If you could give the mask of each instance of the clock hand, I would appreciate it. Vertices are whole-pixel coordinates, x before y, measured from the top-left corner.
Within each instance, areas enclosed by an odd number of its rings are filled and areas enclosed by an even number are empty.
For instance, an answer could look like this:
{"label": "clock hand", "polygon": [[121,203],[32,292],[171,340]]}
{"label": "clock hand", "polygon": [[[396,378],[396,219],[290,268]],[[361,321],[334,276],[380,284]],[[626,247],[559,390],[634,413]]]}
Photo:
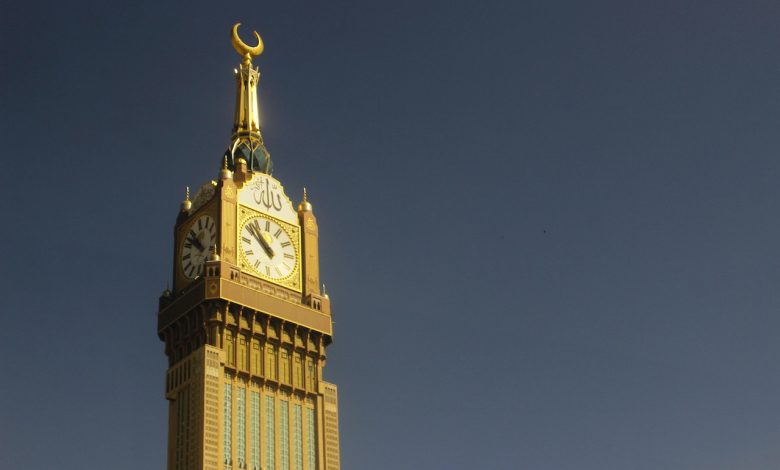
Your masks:
{"label": "clock hand", "polygon": [[191,234],[190,234],[188,238],[188,240],[198,248],[198,250],[202,252],[205,249],[202,244],[198,239],[198,238]]}
{"label": "clock hand", "polygon": [[261,234],[263,232],[256,226],[257,222],[253,220],[253,223],[251,223],[247,226],[248,230],[252,236],[256,239],[263,249],[269,258],[273,258],[274,254],[273,250]]}
{"label": "clock hand", "polygon": [[269,258],[273,258],[274,256],[274,251],[265,239],[264,237],[260,236],[258,239],[262,247],[266,253],[269,257]]}
{"label": "clock hand", "polygon": [[247,227],[247,229],[252,236],[256,240],[262,245],[261,237],[258,232],[256,227],[254,225],[250,224]]}

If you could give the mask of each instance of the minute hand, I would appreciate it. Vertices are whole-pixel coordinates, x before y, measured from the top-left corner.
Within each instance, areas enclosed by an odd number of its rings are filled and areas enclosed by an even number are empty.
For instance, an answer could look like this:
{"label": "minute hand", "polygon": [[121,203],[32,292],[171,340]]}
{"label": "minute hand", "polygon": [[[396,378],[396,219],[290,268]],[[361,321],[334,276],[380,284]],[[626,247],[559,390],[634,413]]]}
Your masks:
{"label": "minute hand", "polygon": [[250,223],[247,227],[247,229],[252,236],[261,246],[266,253],[269,258],[273,256],[272,251],[270,253],[269,250],[270,248],[261,235],[261,230],[256,226],[256,222]]}

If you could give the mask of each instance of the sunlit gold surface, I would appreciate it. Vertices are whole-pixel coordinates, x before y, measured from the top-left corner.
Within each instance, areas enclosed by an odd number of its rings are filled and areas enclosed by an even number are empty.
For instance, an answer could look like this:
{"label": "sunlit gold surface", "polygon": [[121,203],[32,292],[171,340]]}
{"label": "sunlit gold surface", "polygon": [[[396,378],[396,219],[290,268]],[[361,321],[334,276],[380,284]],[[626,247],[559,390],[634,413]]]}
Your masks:
{"label": "sunlit gold surface", "polygon": [[[258,165],[248,167],[245,153],[229,150],[222,162],[219,181],[204,184],[191,201],[188,190],[174,227],[174,286],[160,297],[157,334],[164,343],[169,368],[166,377],[165,397],[169,400],[168,469],[226,470],[281,468],[283,456],[301,470],[339,470],[338,403],[336,386],[323,380],[327,346],[332,342],[333,328],[330,298],[319,291],[318,223],[305,192],[297,212],[278,181]],[[238,37],[238,23],[232,29],[232,43],[243,59],[236,71],[237,93],[232,150],[240,144],[250,147],[249,158],[256,159],[258,146],[265,152],[260,129],[257,89],[260,73],[250,60],[263,52],[263,43],[256,31],[257,46],[249,47]],[[284,250],[295,258],[295,265],[285,278],[273,278],[248,266],[240,234],[243,226],[252,218],[268,219],[285,232],[294,251],[286,244],[280,249],[277,231],[258,231],[259,243],[271,251],[270,259]],[[182,250],[193,223],[207,215],[216,222],[217,234],[208,240],[211,250],[203,264],[202,274],[190,279],[182,269]],[[289,429],[289,439],[281,440],[281,429]],[[194,237],[205,245],[204,237],[196,231]],[[275,430],[276,439],[266,432],[268,428]],[[304,459],[292,460],[297,451]],[[261,432],[252,431],[259,423]],[[306,458],[310,448],[313,458]]]}
{"label": "sunlit gold surface", "polygon": [[241,40],[238,34],[238,29],[241,23],[236,23],[231,30],[231,41],[234,48],[244,59],[243,63],[247,65],[251,63],[251,58],[258,56],[263,53],[264,47],[263,42],[259,34],[254,30],[253,33],[257,40],[257,46],[249,46]]}

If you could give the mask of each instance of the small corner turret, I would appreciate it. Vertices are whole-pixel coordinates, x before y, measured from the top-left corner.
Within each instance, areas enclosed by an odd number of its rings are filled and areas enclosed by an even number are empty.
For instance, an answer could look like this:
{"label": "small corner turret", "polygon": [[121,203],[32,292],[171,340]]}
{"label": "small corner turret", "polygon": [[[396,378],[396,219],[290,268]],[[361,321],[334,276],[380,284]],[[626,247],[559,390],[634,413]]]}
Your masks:
{"label": "small corner turret", "polygon": [[325,302],[325,298],[319,288],[320,284],[318,242],[318,224],[306,188],[304,188],[302,200],[298,206],[298,217],[302,231],[301,235],[303,274],[303,299],[304,303],[317,310],[330,314],[329,302]]}

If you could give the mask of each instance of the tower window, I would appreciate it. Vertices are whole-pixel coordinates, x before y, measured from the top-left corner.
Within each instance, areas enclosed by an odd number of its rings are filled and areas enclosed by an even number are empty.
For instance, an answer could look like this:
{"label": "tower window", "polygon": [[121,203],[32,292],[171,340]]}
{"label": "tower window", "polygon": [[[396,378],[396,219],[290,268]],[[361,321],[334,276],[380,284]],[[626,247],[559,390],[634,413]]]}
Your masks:
{"label": "tower window", "polygon": [[275,470],[275,411],[274,396],[265,396],[265,429],[266,441],[265,452],[265,470]]}
{"label": "tower window", "polygon": [[252,470],[260,470],[260,406],[259,402],[260,396],[259,392],[255,391],[251,391],[251,397],[250,412],[251,416],[250,421],[250,445]]}
{"label": "tower window", "polygon": [[281,470],[289,470],[289,415],[288,400],[280,400],[280,414],[279,418],[280,434],[280,464]]}
{"label": "tower window", "polygon": [[303,470],[303,460],[302,437],[302,408],[300,404],[294,404],[293,411],[294,440],[293,444],[294,448],[294,464],[295,470]]}
{"label": "tower window", "polygon": [[316,447],[315,424],[314,420],[315,418],[314,409],[310,408],[306,408],[306,422],[307,429],[306,434],[308,469],[316,469],[316,453],[315,449]]}
{"label": "tower window", "polygon": [[224,407],[224,447],[225,465],[231,465],[232,447],[232,384],[225,384]]}
{"label": "tower window", "polygon": [[236,418],[237,428],[237,459],[239,468],[245,468],[245,458],[246,454],[245,445],[245,438],[246,434],[245,425],[245,409],[246,389],[238,386],[237,391],[237,414]]}

